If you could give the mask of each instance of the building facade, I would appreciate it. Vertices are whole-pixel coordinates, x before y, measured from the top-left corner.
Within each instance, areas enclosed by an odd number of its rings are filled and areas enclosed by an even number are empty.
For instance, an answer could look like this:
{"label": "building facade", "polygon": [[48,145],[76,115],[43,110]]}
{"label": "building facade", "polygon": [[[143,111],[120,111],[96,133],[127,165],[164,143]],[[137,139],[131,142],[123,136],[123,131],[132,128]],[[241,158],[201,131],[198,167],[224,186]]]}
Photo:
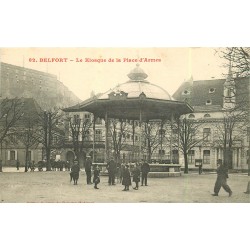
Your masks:
{"label": "building facade", "polygon": [[[202,139],[196,146],[189,150],[188,157],[189,168],[195,168],[195,159],[201,159],[203,163],[203,168],[210,169],[215,169],[216,165],[217,159],[223,159],[227,162],[230,157],[231,163],[230,168],[237,171],[245,171],[248,167],[249,138],[247,134],[248,120],[249,94],[249,78],[233,78],[230,73],[226,79],[216,79],[197,81],[190,80],[183,83],[172,96],[178,100],[183,100],[189,103],[194,109],[194,113],[185,116],[186,118],[193,120],[200,125],[197,135]],[[183,158],[181,155],[180,160],[183,166]],[[225,155],[225,150],[230,152]]]}

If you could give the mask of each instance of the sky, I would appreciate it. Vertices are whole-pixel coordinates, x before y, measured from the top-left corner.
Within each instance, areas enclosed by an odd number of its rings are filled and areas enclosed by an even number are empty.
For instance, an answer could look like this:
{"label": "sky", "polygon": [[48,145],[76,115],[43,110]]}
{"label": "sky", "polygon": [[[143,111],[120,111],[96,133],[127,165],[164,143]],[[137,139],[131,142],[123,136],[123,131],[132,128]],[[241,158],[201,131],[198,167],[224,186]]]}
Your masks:
{"label": "sky", "polygon": [[[223,74],[226,73],[222,60],[216,52],[217,48],[200,47],[156,48],[152,47],[146,48],[98,48],[81,48],[77,47],[65,48],[32,47],[30,48],[0,48],[2,62],[8,63],[54,74],[61,81],[77,96],[82,100],[89,98],[92,91],[96,94],[105,92],[119,84],[126,82],[128,79],[127,74],[137,66],[135,60],[142,59],[145,61],[139,62],[140,66],[148,76],[147,80],[152,83],[161,86],[172,96],[183,81],[188,79],[192,76],[194,80],[205,80],[215,78],[224,78]],[[95,60],[102,59],[98,62],[86,62],[86,57]],[[52,60],[56,58],[54,62],[45,62],[45,60]],[[148,62],[148,59],[155,59],[155,62]],[[147,58],[147,62],[143,59]],[[118,63],[117,59],[121,60]]]}

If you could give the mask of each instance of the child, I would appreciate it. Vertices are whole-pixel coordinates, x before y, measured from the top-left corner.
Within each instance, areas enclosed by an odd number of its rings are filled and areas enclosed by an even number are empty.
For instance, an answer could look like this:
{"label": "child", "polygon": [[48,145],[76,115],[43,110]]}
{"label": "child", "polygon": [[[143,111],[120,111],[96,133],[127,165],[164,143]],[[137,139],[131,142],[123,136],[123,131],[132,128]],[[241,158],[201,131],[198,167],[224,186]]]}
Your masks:
{"label": "child", "polygon": [[134,181],[136,185],[137,186],[133,189],[138,190],[139,186],[138,188],[138,184],[140,181],[140,171],[139,166],[140,165],[136,164],[135,169],[133,171],[133,183]]}
{"label": "child", "polygon": [[100,183],[100,170],[98,166],[99,165],[97,165],[94,170],[94,174],[93,181],[95,185],[94,186],[95,189],[100,189],[96,186]]}

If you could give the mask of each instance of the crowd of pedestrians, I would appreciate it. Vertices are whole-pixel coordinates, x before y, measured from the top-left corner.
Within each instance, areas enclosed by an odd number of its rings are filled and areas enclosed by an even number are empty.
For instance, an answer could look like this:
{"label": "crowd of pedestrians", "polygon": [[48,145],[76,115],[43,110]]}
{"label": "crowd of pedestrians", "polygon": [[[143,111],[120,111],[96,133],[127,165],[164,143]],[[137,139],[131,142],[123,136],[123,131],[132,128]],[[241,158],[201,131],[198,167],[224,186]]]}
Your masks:
{"label": "crowd of pedestrians", "polygon": [[[131,163],[117,163],[113,157],[111,157],[107,164],[106,168],[108,175],[108,185],[115,185],[120,182],[124,187],[123,191],[128,191],[133,182],[135,183],[135,187],[132,188],[138,191],[140,181],[142,181],[140,186],[147,185],[147,177],[150,170],[149,164],[144,160],[142,162],[133,164]],[[99,189],[97,185],[100,183],[100,170],[99,166],[95,164],[93,166],[90,156],[87,156],[84,166],[86,175],[86,181],[88,186],[94,184],[94,189]],[[93,182],[90,181],[93,173]]]}
{"label": "crowd of pedestrians", "polygon": [[[139,190],[139,183],[141,183],[141,186],[148,186],[148,182],[147,178],[150,171],[150,166],[148,162],[144,159],[140,162],[133,163],[122,163],[116,162],[112,156],[106,165],[108,176],[108,185],[116,185],[116,183],[121,183],[124,187],[123,191],[128,191],[133,182],[135,183],[134,190]],[[225,165],[220,158],[217,162],[217,178],[214,187],[214,191],[213,196],[218,196],[221,186],[231,197],[233,192],[227,183],[228,175],[228,167]],[[71,167],[69,161],[57,161],[51,160],[51,169],[55,171],[63,171],[64,168],[66,171],[70,171],[70,178],[74,180],[74,184],[76,185],[79,178],[79,174],[80,170],[79,163],[76,159]],[[100,170],[98,166],[92,164],[91,156],[87,155],[85,163],[86,180],[88,185],[94,184],[94,188],[99,189],[97,185],[100,183]],[[43,167],[45,167],[45,161],[39,161],[36,165],[34,161],[27,161],[27,170],[33,172],[36,168],[40,171],[43,171]],[[20,168],[20,161],[16,159],[16,168],[18,172]],[[2,162],[0,159],[0,172],[2,172]],[[91,180],[92,174],[93,172],[93,183]]]}

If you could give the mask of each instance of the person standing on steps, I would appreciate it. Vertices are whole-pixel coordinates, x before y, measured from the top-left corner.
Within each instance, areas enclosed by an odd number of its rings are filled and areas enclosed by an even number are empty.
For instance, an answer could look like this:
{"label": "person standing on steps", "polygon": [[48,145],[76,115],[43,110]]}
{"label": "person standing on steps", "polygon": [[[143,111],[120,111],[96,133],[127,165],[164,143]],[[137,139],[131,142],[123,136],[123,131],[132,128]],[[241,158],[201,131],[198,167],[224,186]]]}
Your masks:
{"label": "person standing on steps", "polygon": [[216,196],[218,196],[219,192],[222,186],[227,193],[229,193],[229,197],[232,196],[232,191],[230,187],[228,186],[227,182],[228,174],[228,170],[227,168],[223,163],[221,159],[218,159],[217,162],[217,177],[214,188],[214,194],[211,195]]}

